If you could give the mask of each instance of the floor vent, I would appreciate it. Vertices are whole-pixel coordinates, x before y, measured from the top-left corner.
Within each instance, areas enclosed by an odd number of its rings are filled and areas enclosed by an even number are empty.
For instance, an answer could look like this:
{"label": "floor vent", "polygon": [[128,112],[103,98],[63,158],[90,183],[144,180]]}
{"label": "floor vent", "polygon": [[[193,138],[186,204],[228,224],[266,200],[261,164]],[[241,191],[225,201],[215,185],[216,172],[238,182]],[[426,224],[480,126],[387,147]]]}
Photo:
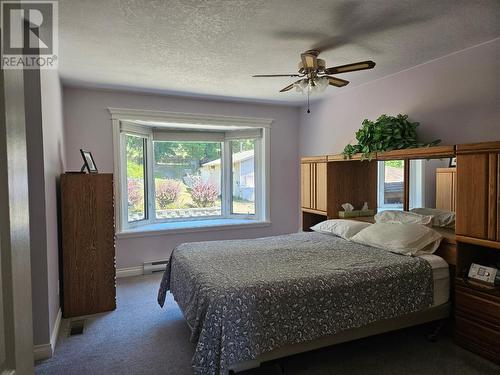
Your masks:
{"label": "floor vent", "polygon": [[85,325],[85,320],[76,320],[70,322],[70,327],[69,336],[79,335],[83,334]]}
{"label": "floor vent", "polygon": [[151,274],[157,272],[163,272],[166,268],[166,266],[168,262],[168,260],[160,260],[162,261],[145,262],[143,265],[143,273],[144,275]]}

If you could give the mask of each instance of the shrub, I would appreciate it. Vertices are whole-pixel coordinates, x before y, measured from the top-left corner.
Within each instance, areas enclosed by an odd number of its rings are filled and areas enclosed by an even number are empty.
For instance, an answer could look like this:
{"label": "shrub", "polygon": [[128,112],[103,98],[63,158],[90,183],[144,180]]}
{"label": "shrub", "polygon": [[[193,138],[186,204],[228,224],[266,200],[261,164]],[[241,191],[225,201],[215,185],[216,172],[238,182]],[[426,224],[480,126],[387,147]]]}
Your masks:
{"label": "shrub", "polygon": [[208,182],[203,182],[201,179],[194,182],[192,186],[190,191],[192,199],[194,203],[197,207],[212,207],[214,206],[219,194],[216,186]]}
{"label": "shrub", "polygon": [[181,190],[180,183],[177,181],[170,179],[160,179],[156,181],[156,198],[157,206],[161,209],[166,209],[168,205],[174,203],[178,198],[180,194]]}
{"label": "shrub", "polygon": [[143,188],[143,184],[141,180],[135,179],[128,179],[128,205],[132,207],[137,210],[142,203],[143,205],[144,197]]}

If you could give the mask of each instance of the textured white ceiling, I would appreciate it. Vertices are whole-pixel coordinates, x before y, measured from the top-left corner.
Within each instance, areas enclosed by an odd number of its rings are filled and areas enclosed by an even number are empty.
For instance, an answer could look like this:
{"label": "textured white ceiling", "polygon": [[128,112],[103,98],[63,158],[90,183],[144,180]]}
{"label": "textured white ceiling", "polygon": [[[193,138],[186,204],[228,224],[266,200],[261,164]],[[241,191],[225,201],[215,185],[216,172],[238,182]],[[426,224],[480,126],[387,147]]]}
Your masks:
{"label": "textured white ceiling", "polygon": [[[373,70],[343,74],[340,76],[351,81],[350,87],[391,74],[447,54],[500,36],[500,1],[496,0],[317,0],[166,0],[60,0],[60,73],[64,82],[104,87],[121,87],[131,89],[190,95],[201,95],[287,103],[303,103],[303,96],[293,91],[282,93],[277,91],[292,82],[293,78],[251,78],[252,74],[295,73],[300,53],[313,47],[320,47],[323,51],[320,56],[331,66],[371,59],[378,64]],[[329,91],[343,89],[331,87]]]}

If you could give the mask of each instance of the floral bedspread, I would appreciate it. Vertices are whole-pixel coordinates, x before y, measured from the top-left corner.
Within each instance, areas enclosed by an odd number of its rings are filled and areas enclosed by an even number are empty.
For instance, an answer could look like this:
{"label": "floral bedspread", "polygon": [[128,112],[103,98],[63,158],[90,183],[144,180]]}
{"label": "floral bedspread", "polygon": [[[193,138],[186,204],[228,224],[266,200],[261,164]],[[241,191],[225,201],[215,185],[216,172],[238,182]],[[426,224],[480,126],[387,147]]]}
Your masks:
{"label": "floral bedspread", "polygon": [[174,250],[162,279],[157,301],[163,306],[166,294],[170,290],[181,309],[192,333],[191,340],[197,344],[192,364],[195,374],[226,374],[231,364],[253,359],[263,353],[288,344],[303,342],[349,329],[360,327],[379,320],[393,318],[429,307],[433,302],[433,283],[431,266],[425,260],[391,253],[387,251],[350,242],[337,237],[311,232],[247,240],[216,241],[182,244]]}

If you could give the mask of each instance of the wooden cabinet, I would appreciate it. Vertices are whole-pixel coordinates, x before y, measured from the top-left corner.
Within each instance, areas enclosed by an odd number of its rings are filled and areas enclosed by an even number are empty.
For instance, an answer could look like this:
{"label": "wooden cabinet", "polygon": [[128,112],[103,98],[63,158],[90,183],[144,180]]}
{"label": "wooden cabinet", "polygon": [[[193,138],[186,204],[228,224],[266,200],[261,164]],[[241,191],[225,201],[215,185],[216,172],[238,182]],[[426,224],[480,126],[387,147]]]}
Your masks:
{"label": "wooden cabinet", "polygon": [[500,296],[486,292],[482,292],[469,287],[462,280],[457,280],[455,292],[455,305],[456,309],[455,320],[455,339],[458,344],[485,357],[500,364]]}
{"label": "wooden cabinet", "polygon": [[500,142],[492,142],[488,143],[457,145],[457,205],[456,232],[462,242],[467,242],[480,245],[500,248]]}
{"label": "wooden cabinet", "polygon": [[302,229],[306,231],[312,226],[324,220],[338,218],[338,212],[342,210],[342,204],[349,202],[357,209],[361,209],[364,203],[368,203],[369,208],[375,209],[377,200],[377,161],[344,160],[339,158],[330,161],[330,156],[301,158],[301,195]]}
{"label": "wooden cabinet", "polygon": [[456,145],[457,162],[456,240],[458,244],[457,273],[460,277],[456,280],[455,299],[456,308],[455,315],[455,339],[458,344],[500,364],[500,292],[498,288],[491,290],[480,290],[464,281],[471,264],[475,263],[497,267],[500,262],[500,207],[500,142],[488,142],[486,143]]}
{"label": "wooden cabinet", "polygon": [[315,210],[326,212],[327,210],[327,162],[315,163],[316,170],[315,171]]}
{"label": "wooden cabinet", "polygon": [[449,211],[456,211],[456,168],[436,168],[436,208]]}
{"label": "wooden cabinet", "polygon": [[326,215],[327,209],[327,161],[321,161],[317,162],[301,162],[301,207],[308,210],[324,212]]}
{"label": "wooden cabinet", "polygon": [[61,176],[61,208],[62,230],[62,274],[63,318],[85,315],[114,310],[116,306],[115,275],[114,211],[113,200],[113,174],[100,174],[68,173]]}
{"label": "wooden cabinet", "polygon": [[312,163],[301,163],[301,207],[310,209],[314,207],[312,196],[314,195],[314,188],[313,184],[314,180],[313,178],[314,164]]}

